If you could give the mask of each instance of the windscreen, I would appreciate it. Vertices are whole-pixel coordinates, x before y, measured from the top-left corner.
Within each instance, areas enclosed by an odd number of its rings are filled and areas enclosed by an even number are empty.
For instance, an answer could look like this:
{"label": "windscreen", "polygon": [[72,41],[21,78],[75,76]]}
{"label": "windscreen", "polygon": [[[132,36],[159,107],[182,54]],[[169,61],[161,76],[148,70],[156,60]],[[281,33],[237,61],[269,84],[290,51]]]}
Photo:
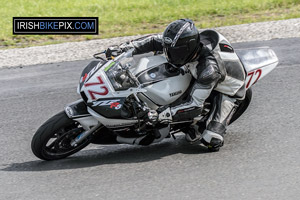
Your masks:
{"label": "windscreen", "polygon": [[125,68],[129,68],[133,66],[134,64],[133,58],[125,58],[118,60],[114,61],[104,69],[105,72],[111,83],[116,91],[126,90],[132,87],[137,87],[134,82],[128,75],[125,69]]}

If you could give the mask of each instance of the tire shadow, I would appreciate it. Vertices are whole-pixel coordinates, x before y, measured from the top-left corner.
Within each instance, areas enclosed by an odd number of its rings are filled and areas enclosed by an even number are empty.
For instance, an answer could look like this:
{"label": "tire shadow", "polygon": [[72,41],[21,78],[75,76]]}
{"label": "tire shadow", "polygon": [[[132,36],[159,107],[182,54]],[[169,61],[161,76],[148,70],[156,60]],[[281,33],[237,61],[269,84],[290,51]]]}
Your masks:
{"label": "tire shadow", "polygon": [[85,168],[110,164],[135,163],[149,162],[151,161],[160,159],[167,156],[178,154],[183,154],[196,155],[210,153],[207,148],[203,146],[198,143],[191,145],[185,141],[184,137],[180,136],[175,141],[172,139],[167,139],[160,143],[147,146],[119,145],[102,145],[96,146],[95,144],[96,149],[91,149],[83,150],[74,155],[64,159],[52,161],[47,161],[37,160],[20,163],[14,163],[6,165],[2,165],[4,168],[0,171],[14,171],[18,172],[27,171],[46,171],[68,169],[72,169]]}

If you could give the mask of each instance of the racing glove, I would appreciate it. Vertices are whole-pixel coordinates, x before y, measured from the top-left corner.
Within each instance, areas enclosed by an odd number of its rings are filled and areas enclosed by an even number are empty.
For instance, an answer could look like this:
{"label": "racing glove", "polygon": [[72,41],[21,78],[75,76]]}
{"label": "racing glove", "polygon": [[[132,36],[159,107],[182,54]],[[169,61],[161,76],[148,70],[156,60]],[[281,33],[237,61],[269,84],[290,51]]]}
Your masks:
{"label": "racing glove", "polygon": [[124,52],[126,52],[130,49],[134,48],[134,46],[129,42],[125,42],[127,43],[124,43],[120,45],[112,46],[107,49],[105,53],[107,59],[109,60],[119,55]]}

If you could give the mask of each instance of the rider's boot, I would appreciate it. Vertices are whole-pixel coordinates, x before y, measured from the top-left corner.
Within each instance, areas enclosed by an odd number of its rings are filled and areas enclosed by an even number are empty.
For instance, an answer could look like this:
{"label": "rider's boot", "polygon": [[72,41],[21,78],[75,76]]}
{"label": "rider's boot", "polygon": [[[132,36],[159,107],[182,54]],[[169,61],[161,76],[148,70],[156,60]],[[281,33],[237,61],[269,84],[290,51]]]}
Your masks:
{"label": "rider's boot", "polygon": [[213,151],[219,151],[220,147],[222,147],[224,143],[224,139],[222,134],[215,133],[208,130],[205,130],[202,136],[202,138],[201,142],[208,147],[208,150]]}
{"label": "rider's boot", "polygon": [[205,145],[207,146],[210,151],[219,151],[220,147],[222,147],[224,143],[224,136],[226,129],[224,125],[220,123],[216,122],[210,122],[206,130],[203,131],[201,142]]}

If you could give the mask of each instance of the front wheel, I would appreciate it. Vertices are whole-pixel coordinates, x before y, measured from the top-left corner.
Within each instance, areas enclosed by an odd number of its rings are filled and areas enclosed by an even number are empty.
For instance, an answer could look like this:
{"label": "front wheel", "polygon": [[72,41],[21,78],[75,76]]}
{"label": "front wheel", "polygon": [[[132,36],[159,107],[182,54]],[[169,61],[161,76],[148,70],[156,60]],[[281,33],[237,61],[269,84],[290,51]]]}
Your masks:
{"label": "front wheel", "polygon": [[31,145],[32,151],[34,155],[41,159],[46,160],[55,160],[64,158],[75,153],[79,151],[85,147],[90,143],[89,137],[76,146],[72,146],[71,143],[78,135],[84,131],[78,122],[74,121],[67,116],[64,112],[60,112],[45,122],[37,131],[33,137]]}

